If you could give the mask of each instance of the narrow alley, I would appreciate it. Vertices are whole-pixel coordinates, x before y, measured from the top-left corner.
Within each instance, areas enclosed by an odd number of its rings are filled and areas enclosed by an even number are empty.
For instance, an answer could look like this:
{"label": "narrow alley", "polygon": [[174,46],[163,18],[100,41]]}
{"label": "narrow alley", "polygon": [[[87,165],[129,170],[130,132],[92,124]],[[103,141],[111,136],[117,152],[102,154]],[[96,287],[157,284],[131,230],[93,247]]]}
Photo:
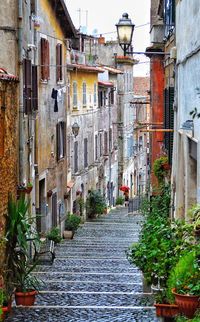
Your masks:
{"label": "narrow alley", "polygon": [[141,219],[140,215],[127,215],[127,208],[120,208],[111,211],[110,214],[102,216],[92,221],[87,221],[78,231],[73,240],[62,242],[56,249],[56,258],[52,266],[40,266],[37,270],[36,275],[43,281],[41,294],[37,296],[37,300],[35,306],[30,308],[24,307],[13,308],[12,312],[6,321],[9,322],[35,322],[57,321],[76,322],[116,321],[127,322],[150,322],[157,321],[153,304],[153,300],[151,294],[147,293],[143,293],[142,278],[141,273],[127,262],[125,251],[132,242],[137,241]]}

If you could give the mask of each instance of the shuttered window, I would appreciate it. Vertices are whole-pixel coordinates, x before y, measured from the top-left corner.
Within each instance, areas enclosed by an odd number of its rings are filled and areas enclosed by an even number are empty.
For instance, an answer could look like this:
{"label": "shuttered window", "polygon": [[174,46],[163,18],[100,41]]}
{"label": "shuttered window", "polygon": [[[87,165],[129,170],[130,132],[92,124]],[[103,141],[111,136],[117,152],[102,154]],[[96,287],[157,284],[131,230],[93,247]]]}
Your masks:
{"label": "shuttered window", "polygon": [[98,84],[94,83],[94,105],[98,104],[97,103],[97,85]]}
{"label": "shuttered window", "polygon": [[109,150],[112,150],[113,146],[113,137],[112,128],[110,128],[109,131]]}
{"label": "shuttered window", "polygon": [[107,155],[108,153],[108,136],[107,132],[104,132],[104,154]]}
{"label": "shuttered window", "polygon": [[46,81],[49,79],[50,75],[50,59],[49,44],[48,40],[44,38],[41,38],[41,80]]}
{"label": "shuttered window", "polygon": [[87,102],[87,95],[86,88],[86,84],[85,81],[82,85],[82,100],[83,106],[86,106]]}
{"label": "shuttered window", "polygon": [[175,21],[175,0],[165,0],[164,3],[164,14],[165,32],[165,37],[169,37],[172,33],[174,29]]}
{"label": "shuttered window", "polygon": [[59,122],[56,126],[56,132],[57,154],[57,160],[63,159],[66,154],[66,123],[64,122]]}
{"label": "shuttered window", "polygon": [[32,69],[31,60],[27,59],[24,59],[23,62],[23,95],[24,109],[24,113],[27,114],[31,113],[32,107],[31,93],[32,89],[32,81],[31,83],[32,77]]}
{"label": "shuttered window", "polygon": [[[173,129],[174,127],[174,112],[173,108],[174,98],[174,87],[170,87],[165,89],[165,100],[164,119],[164,124],[166,129]],[[164,136],[164,142],[166,151],[167,149],[168,154],[169,164],[173,163],[172,162],[172,158],[173,140],[173,132],[166,132]]]}
{"label": "shuttered window", "polygon": [[0,91],[0,157],[4,156],[4,144],[5,128],[5,117],[6,101],[6,92],[4,91]]}
{"label": "shuttered window", "polygon": [[99,159],[98,158],[98,137],[99,136],[95,135],[95,160]]}
{"label": "shuttered window", "polygon": [[38,108],[38,77],[37,66],[33,65],[32,68],[32,108],[33,110],[37,110]]}
{"label": "shuttered window", "polygon": [[73,85],[73,108],[76,108],[77,106],[77,84],[74,80]]}
{"label": "shuttered window", "polygon": [[78,172],[78,142],[75,142],[74,145],[74,173]]}
{"label": "shuttered window", "polygon": [[88,167],[88,140],[86,137],[84,140],[84,168]]}
{"label": "shuttered window", "polygon": [[100,152],[100,156],[102,156],[102,135],[100,132],[99,138]]}
{"label": "shuttered window", "polygon": [[58,82],[63,80],[62,69],[62,44],[57,44],[56,49],[56,81]]}

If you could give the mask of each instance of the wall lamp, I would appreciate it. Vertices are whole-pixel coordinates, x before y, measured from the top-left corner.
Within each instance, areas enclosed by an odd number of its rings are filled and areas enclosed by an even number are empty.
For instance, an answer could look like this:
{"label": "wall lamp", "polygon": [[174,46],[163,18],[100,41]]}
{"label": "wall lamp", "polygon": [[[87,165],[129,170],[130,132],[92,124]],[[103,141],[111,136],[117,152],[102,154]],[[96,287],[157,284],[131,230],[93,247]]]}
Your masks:
{"label": "wall lamp", "polygon": [[77,134],[78,135],[80,127],[78,124],[78,123],[75,122],[72,126],[72,132],[76,138]]}
{"label": "wall lamp", "polygon": [[132,54],[159,55],[170,55],[170,53],[163,52],[159,51],[153,51],[147,52],[149,51],[143,52],[138,52],[128,51],[128,50],[131,46],[134,29],[135,25],[134,24],[129,17],[128,13],[124,13],[122,16],[122,18],[120,18],[118,24],[116,24],[117,33],[118,37],[118,41],[120,46],[124,52],[124,57],[127,54],[134,55]]}

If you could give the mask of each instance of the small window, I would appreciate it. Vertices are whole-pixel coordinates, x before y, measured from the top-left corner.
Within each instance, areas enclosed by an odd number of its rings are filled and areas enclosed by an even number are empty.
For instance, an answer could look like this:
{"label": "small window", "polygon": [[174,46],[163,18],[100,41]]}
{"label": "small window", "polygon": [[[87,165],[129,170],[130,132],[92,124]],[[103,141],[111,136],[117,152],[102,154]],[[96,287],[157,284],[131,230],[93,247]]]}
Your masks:
{"label": "small window", "polygon": [[98,104],[97,103],[97,85],[98,84],[94,83],[94,105]]}
{"label": "small window", "polygon": [[107,155],[108,153],[108,136],[107,132],[104,132],[104,154]]}
{"label": "small window", "polygon": [[74,81],[73,84],[73,108],[76,108],[77,106],[77,82]]}
{"label": "small window", "polygon": [[66,150],[66,126],[65,122],[59,122],[56,127],[56,131],[57,145],[57,160],[64,158]]}
{"label": "small window", "polygon": [[86,137],[84,140],[84,168],[88,167],[88,140]]}
{"label": "small window", "polygon": [[98,158],[98,137],[99,136],[95,135],[95,160],[99,159]]}
{"label": "small window", "polygon": [[58,82],[63,80],[62,69],[62,44],[57,44],[56,49],[56,81]]}
{"label": "small window", "polygon": [[48,40],[44,38],[41,38],[41,78],[43,81],[47,81],[49,79],[50,75],[50,59],[49,44]]}
{"label": "small window", "polygon": [[86,88],[86,84],[85,81],[82,85],[82,98],[83,106],[86,106],[87,104],[87,97]]}
{"label": "small window", "polygon": [[77,140],[74,144],[74,173],[78,172],[78,143]]}

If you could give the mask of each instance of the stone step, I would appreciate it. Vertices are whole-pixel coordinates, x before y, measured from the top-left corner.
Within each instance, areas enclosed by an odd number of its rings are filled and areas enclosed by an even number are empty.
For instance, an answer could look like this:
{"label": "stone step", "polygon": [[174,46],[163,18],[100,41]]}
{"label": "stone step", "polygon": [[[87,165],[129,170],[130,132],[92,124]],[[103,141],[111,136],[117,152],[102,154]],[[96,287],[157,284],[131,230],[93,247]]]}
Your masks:
{"label": "stone step", "polygon": [[56,258],[69,258],[71,257],[76,258],[89,257],[108,258],[108,257],[113,258],[120,258],[124,257],[125,251],[126,250],[120,251],[116,251],[113,253],[108,251],[102,250],[86,250],[80,251],[82,250],[74,251],[72,250],[70,251],[66,249],[65,250],[65,251],[56,250]]}
{"label": "stone step", "polygon": [[[98,267],[100,266],[84,266],[84,264],[80,265],[78,265],[62,267],[59,267],[59,272],[61,273],[68,272],[79,272],[92,273],[96,272],[101,273],[135,273],[140,271],[135,267],[131,266],[125,267],[114,266],[116,267],[109,266],[111,267],[104,266]],[[54,266],[46,266],[44,265],[40,266],[38,265],[35,270],[35,272],[51,272],[53,273],[58,271]]]}
{"label": "stone step", "polygon": [[90,307],[89,305],[85,307],[33,307],[27,308],[21,307],[12,310],[12,312],[6,321],[7,322],[47,322],[59,322],[57,321],[66,322],[130,322],[157,322],[158,320],[155,316],[155,309],[151,307],[98,307]]}
{"label": "stone step", "polygon": [[131,283],[142,284],[142,276],[140,272],[126,273],[105,273],[95,272],[87,273],[61,272],[39,272],[33,274],[43,281],[54,281],[52,280],[68,282],[69,281],[83,281],[84,283],[88,282],[92,282],[92,281],[100,283],[100,282],[105,283],[110,283],[112,282],[120,284],[121,283]]}
{"label": "stone step", "polygon": [[58,291],[66,291],[70,292],[71,291],[78,292],[82,291],[83,292],[121,292],[142,293],[143,291],[143,287],[141,283],[127,282],[128,283],[108,282],[100,282],[88,281],[84,282],[83,279],[78,281],[79,280],[73,281],[66,281],[57,279],[55,280],[44,280],[44,283],[41,283],[40,288],[41,291],[46,291],[46,290],[55,292]]}
{"label": "stone step", "polygon": [[108,307],[123,306],[153,306],[153,301],[152,296],[148,295],[144,295],[140,293],[134,294],[122,294],[124,293],[119,294],[113,293],[115,294],[97,293],[94,294],[90,293],[81,293],[51,292],[44,292],[37,295],[35,305],[44,306],[87,306],[88,304],[91,306],[110,306]]}

